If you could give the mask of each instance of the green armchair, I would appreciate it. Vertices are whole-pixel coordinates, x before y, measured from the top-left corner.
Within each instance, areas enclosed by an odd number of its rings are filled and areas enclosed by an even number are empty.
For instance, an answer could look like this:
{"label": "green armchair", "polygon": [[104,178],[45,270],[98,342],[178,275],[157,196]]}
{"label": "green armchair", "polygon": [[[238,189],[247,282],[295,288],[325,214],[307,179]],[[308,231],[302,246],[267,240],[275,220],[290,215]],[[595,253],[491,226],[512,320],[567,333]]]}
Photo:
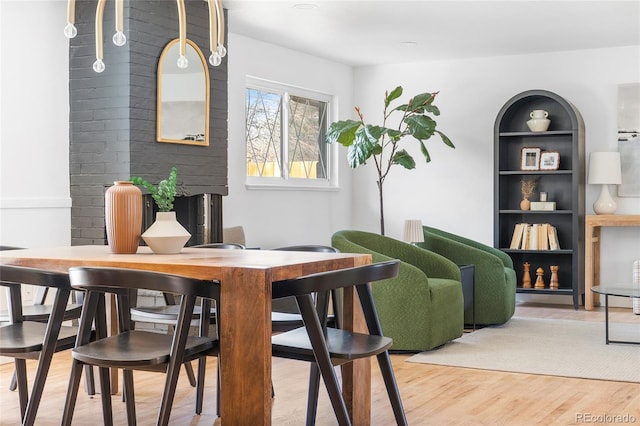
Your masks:
{"label": "green armchair", "polygon": [[461,336],[463,332],[463,300],[459,269],[456,264],[437,254],[398,240],[376,234],[361,231],[343,230],[335,233],[332,238],[332,245],[342,252],[372,254],[372,262],[380,262],[392,259],[399,259],[401,263],[398,277],[378,282],[372,288],[375,301],[384,335],[393,338],[392,350],[413,351],[428,350],[442,345]]}
{"label": "green armchair", "polygon": [[[513,315],[515,310],[516,276],[511,258],[502,251],[478,242],[433,227],[423,226],[425,242],[417,244],[421,247],[439,254],[458,264],[475,264],[475,316],[476,324],[482,325],[499,324],[507,322]],[[472,321],[472,312],[469,308],[465,313],[465,323],[469,325]]]}

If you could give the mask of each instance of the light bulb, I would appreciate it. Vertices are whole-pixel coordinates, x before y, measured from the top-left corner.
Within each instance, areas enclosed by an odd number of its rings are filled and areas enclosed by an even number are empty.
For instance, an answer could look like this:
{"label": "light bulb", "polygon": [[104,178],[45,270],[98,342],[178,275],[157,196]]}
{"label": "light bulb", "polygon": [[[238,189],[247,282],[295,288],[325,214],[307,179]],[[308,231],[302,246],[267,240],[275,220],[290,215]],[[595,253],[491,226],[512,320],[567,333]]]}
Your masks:
{"label": "light bulb", "polygon": [[75,37],[77,34],[77,30],[75,26],[70,22],[68,22],[64,29],[64,35],[68,38],[70,39]]}
{"label": "light bulb", "polygon": [[123,46],[126,42],[126,37],[122,31],[117,31],[114,35],[112,39],[114,44],[117,46]]}
{"label": "light bulb", "polygon": [[222,60],[221,56],[219,55],[217,51],[216,52],[212,52],[209,58],[209,61],[212,66],[218,66],[221,64]]}
{"label": "light bulb", "polygon": [[184,69],[188,67],[188,60],[185,56],[181,55],[180,55],[177,61],[177,65],[179,68]]}
{"label": "light bulb", "polygon": [[225,57],[227,53],[227,50],[223,44],[219,44],[217,47],[217,52],[221,58]]}
{"label": "light bulb", "polygon": [[105,69],[105,65],[102,59],[98,59],[94,62],[93,66],[93,70],[97,73],[102,73]]}

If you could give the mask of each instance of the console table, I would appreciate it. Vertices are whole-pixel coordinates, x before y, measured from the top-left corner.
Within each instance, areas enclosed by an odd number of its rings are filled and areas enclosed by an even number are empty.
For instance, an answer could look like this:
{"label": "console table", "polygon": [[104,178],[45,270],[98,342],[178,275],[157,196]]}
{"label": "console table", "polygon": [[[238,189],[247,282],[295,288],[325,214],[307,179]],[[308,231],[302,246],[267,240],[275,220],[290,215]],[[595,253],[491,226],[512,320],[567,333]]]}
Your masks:
{"label": "console table", "polygon": [[592,310],[594,306],[599,304],[599,295],[591,291],[592,287],[596,286],[600,284],[600,253],[601,227],[640,227],[640,215],[585,215],[585,310]]}

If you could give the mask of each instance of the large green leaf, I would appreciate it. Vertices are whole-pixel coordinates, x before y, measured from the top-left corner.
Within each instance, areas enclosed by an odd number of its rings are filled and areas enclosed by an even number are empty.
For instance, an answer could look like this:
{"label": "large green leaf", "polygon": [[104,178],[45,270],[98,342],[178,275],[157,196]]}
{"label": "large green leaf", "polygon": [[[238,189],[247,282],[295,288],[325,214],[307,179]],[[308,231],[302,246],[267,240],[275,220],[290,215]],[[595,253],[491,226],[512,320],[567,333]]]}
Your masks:
{"label": "large green leaf", "polygon": [[413,115],[408,117],[404,120],[408,127],[409,133],[415,138],[419,140],[425,140],[430,138],[434,134],[436,127],[436,123],[433,119],[428,116],[420,115]]}
{"label": "large green leaf", "polygon": [[407,153],[405,149],[397,151],[394,155],[393,160],[393,164],[398,164],[402,166],[406,169],[410,170],[415,168],[415,162],[411,155]]}
{"label": "large green leaf", "polygon": [[387,108],[391,102],[401,96],[403,92],[403,88],[401,86],[397,86],[392,92],[387,95],[384,102],[385,102],[385,108]]}
{"label": "large green leaf", "polygon": [[355,168],[365,163],[371,157],[378,146],[378,140],[371,133],[371,127],[360,128],[355,134],[355,138],[352,145],[349,146],[347,157],[350,167]]}
{"label": "large green leaf", "polygon": [[336,141],[344,146],[350,146],[354,142],[356,133],[362,124],[362,122],[353,120],[336,121],[330,125],[325,139],[327,143],[332,143]]}

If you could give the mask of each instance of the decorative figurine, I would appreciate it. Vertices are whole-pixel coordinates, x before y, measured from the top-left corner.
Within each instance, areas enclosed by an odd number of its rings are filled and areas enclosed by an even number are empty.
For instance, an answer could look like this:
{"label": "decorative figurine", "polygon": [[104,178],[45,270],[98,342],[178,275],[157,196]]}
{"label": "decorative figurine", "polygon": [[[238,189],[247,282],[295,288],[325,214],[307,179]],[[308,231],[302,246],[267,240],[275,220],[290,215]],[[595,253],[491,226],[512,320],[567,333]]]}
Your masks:
{"label": "decorative figurine", "polygon": [[544,271],[542,267],[538,267],[536,271],[537,278],[535,282],[534,288],[538,289],[542,289],[546,286],[545,285],[543,277]]}
{"label": "decorative figurine", "polygon": [[550,268],[551,272],[550,287],[552,289],[559,289],[558,275],[558,271],[559,267],[556,265],[551,265]]}
{"label": "decorative figurine", "polygon": [[522,283],[522,288],[531,288],[531,281],[530,268],[530,264],[526,261],[523,266],[524,268]]}

